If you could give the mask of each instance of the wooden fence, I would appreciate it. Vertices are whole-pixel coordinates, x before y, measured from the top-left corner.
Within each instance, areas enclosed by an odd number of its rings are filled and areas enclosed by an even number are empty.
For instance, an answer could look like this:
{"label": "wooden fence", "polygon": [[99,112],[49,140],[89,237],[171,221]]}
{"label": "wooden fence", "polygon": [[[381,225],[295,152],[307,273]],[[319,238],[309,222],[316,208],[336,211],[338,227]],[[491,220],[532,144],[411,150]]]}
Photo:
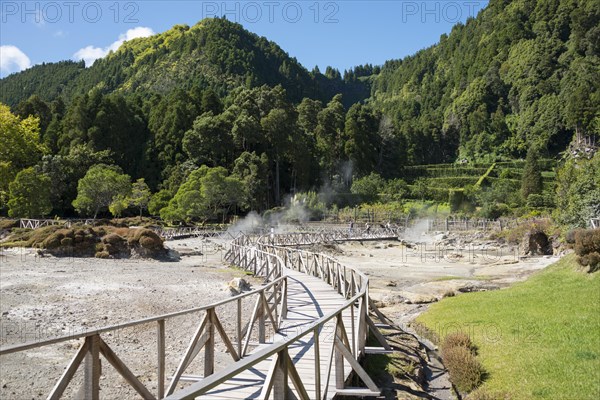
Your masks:
{"label": "wooden fence", "polygon": [[63,226],[68,228],[75,224],[93,225],[95,221],[94,219],[71,219],[67,220],[51,219],[20,219],[20,228],[31,229],[35,229],[46,226],[57,225]]}

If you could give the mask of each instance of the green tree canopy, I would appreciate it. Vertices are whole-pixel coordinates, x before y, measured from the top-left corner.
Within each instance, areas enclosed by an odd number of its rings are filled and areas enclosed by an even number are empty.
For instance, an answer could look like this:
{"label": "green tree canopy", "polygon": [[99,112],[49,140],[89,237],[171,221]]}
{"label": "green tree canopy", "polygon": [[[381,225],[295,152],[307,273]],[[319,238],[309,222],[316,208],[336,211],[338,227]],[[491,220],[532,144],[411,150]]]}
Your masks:
{"label": "green tree canopy", "polygon": [[358,196],[363,202],[372,202],[376,201],[379,197],[379,193],[384,188],[385,182],[379,175],[375,173],[371,173],[370,175],[354,180],[351,187],[351,193]]}
{"label": "green tree canopy", "polygon": [[14,171],[13,177],[20,170],[33,165],[38,161],[46,151],[45,147],[39,142],[39,119],[32,116],[22,119],[11,112],[9,107],[0,103],[0,163],[4,163]]}
{"label": "green tree canopy", "polygon": [[108,208],[118,196],[127,196],[131,191],[131,181],[129,176],[123,173],[119,167],[102,164],[98,164],[91,167],[83,178],[79,180],[78,184],[77,197],[73,202],[73,206],[79,214],[89,216],[96,218],[99,212]]}
{"label": "green tree canopy", "polygon": [[13,182],[10,183],[9,190],[8,213],[10,217],[23,218],[34,218],[43,217],[50,213],[52,209],[52,204],[50,200],[51,194],[50,190],[52,183],[50,178],[46,175],[37,173],[34,168],[30,167],[20,171],[16,176]]}
{"label": "green tree canopy", "polygon": [[590,218],[596,218],[600,217],[600,152],[596,152],[593,158],[589,160],[583,158],[579,159],[570,159],[558,170],[557,179],[558,184],[556,196],[556,207],[555,216],[558,222],[573,227],[587,227],[589,223]]}
{"label": "green tree canopy", "polygon": [[128,203],[139,210],[141,217],[143,212],[143,211],[147,209],[152,196],[151,192],[149,188],[144,179],[145,178],[141,178],[132,184],[131,194],[128,199]]}
{"label": "green tree canopy", "polygon": [[245,196],[245,192],[242,181],[236,177],[228,176],[226,168],[220,167],[210,168],[204,165],[193,171],[179,189],[167,207],[163,208],[160,212],[161,218],[169,221],[216,220],[219,216],[224,221],[232,208],[243,203]]}
{"label": "green tree canopy", "polygon": [[538,163],[538,153],[534,148],[530,148],[528,151],[522,176],[521,193],[524,200],[527,200],[530,194],[541,194],[543,187],[543,185],[540,167]]}

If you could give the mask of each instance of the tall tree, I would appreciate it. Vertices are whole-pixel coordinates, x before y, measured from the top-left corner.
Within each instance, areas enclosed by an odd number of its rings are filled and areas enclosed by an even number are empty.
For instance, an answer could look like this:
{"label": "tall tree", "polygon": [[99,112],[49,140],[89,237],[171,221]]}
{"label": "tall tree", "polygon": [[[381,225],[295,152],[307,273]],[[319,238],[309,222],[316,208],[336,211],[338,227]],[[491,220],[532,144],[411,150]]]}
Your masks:
{"label": "tall tree", "polygon": [[32,116],[22,119],[10,112],[10,108],[0,102],[0,196],[4,204],[8,196],[9,184],[14,178],[19,171],[35,164],[47,150],[39,141],[39,119]]}
{"label": "tall tree", "polygon": [[291,139],[294,134],[295,126],[294,116],[289,109],[277,108],[273,108],[266,116],[261,119],[261,125],[265,133],[266,138],[269,144],[269,151],[273,154],[275,175],[274,196],[276,205],[280,205],[281,188],[280,185],[280,174],[282,158],[284,154],[288,151],[291,143]]}
{"label": "tall tree", "polygon": [[50,188],[52,183],[49,177],[43,174],[38,174],[35,169],[30,167],[19,172],[9,186],[10,196],[8,203],[9,208],[8,213],[10,217],[34,218],[43,217],[50,213],[52,209]]}
{"label": "tall tree", "polygon": [[129,176],[122,173],[119,167],[102,164],[98,164],[91,167],[83,178],[79,180],[77,197],[73,202],[74,208],[82,215],[91,216],[95,219],[100,211],[105,210],[120,196],[123,197],[128,196],[131,191],[131,181]]}
{"label": "tall tree", "polygon": [[185,133],[182,143],[183,151],[198,165],[206,164],[213,167],[221,165],[227,165],[231,160],[231,155],[233,148],[233,140],[231,136],[231,129],[232,125],[228,114],[224,113],[219,115],[214,115],[211,111],[198,117],[194,122],[192,129]]}
{"label": "tall tree", "polygon": [[152,195],[150,190],[148,186],[145,182],[144,177],[139,179],[133,183],[130,196],[129,195],[128,202],[135,208],[139,209],[140,217],[142,216],[143,211],[147,209]]}
{"label": "tall tree", "polygon": [[380,137],[378,133],[379,127],[379,118],[372,110],[360,104],[355,104],[349,110],[346,116],[345,129],[345,134],[346,142],[344,146],[344,151],[349,160],[353,163],[357,175],[363,176],[374,170],[377,164],[379,152],[379,148],[381,145]]}
{"label": "tall tree", "polygon": [[334,174],[342,157],[343,151],[343,142],[345,111],[342,102],[342,96],[338,94],[329,102],[325,108],[318,113],[318,124],[315,130],[317,147],[319,154],[319,162],[324,172],[331,178]]}
{"label": "tall tree", "polygon": [[537,150],[531,147],[528,151],[522,176],[521,191],[521,195],[525,201],[532,194],[540,194],[543,188],[543,184],[541,172],[538,161],[539,156]]}

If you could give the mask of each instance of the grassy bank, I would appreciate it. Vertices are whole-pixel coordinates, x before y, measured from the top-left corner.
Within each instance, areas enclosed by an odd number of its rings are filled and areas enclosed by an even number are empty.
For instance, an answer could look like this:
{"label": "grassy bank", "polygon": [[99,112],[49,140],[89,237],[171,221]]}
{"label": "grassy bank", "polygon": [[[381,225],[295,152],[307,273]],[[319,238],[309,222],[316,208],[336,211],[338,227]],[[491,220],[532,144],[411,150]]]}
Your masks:
{"label": "grassy bank", "polygon": [[432,306],[429,311],[419,317],[418,322],[424,324],[442,338],[449,333],[461,330],[468,332],[478,349],[478,357],[489,375],[481,389],[491,393],[507,393],[513,399],[600,399],[600,273],[590,274],[579,272],[573,255],[566,257],[533,276],[529,280],[505,290],[465,294],[452,298],[448,298]]}

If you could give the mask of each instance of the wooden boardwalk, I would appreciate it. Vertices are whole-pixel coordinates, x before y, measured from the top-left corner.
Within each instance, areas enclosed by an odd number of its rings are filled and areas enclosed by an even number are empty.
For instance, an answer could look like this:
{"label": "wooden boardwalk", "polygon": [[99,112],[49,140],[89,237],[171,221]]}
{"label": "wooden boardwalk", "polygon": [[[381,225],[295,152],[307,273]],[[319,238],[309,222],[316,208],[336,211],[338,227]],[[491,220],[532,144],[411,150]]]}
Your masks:
{"label": "wooden boardwalk", "polygon": [[[378,396],[381,392],[359,363],[362,356],[369,353],[391,352],[390,347],[369,315],[369,309],[384,323],[385,318],[369,300],[368,277],[358,270],[342,264],[331,256],[299,249],[297,245],[325,241],[358,240],[345,232],[330,232],[272,235],[256,237],[238,236],[230,246],[225,259],[231,264],[243,268],[265,279],[265,285],[253,291],[201,307],[92,330],[72,335],[0,348],[0,356],[78,339],[84,340],[50,393],[47,399],[61,399],[78,369],[84,369],[84,380],[80,392],[87,399],[100,399],[101,356],[105,359],[143,399],[305,399],[330,399],[336,396]],[[104,334],[135,326],[157,329],[156,366],[158,380],[155,395],[103,339]],[[204,315],[174,373],[165,369],[166,345],[165,325],[177,317],[200,312]],[[234,362],[220,370],[215,370],[215,339],[220,339]],[[225,306],[236,308],[237,319],[225,329],[218,311]],[[204,376],[186,375],[186,370],[200,353],[204,359]],[[363,233],[359,239],[387,238],[389,231]],[[255,302],[251,316],[242,314],[242,300]],[[379,343],[381,347],[366,347],[366,339],[370,332]],[[266,333],[272,328],[272,336]],[[359,380],[364,386],[357,387]]]}
{"label": "wooden boardwalk", "polygon": [[[290,270],[286,272],[288,279],[288,308],[287,315],[280,325],[280,329],[269,342],[258,347],[256,351],[277,341],[281,341],[302,331],[308,329],[320,318],[335,311],[345,303],[346,299],[319,278],[307,275],[297,271]],[[273,362],[273,357],[269,357],[252,368],[229,380],[203,395],[198,399],[251,399],[260,398],[270,368]],[[314,377],[315,365],[315,350],[313,338],[307,338],[290,347],[289,354],[302,380],[304,387],[311,398],[316,398],[316,385]],[[328,358],[333,342],[333,331],[334,327],[333,323],[321,331],[321,337],[320,346],[325,350],[320,357],[321,382],[325,383],[328,379],[326,375],[329,371]],[[336,392],[336,384],[334,379],[330,379],[326,390],[322,389],[322,393],[329,393],[328,398],[332,397]],[[347,336],[352,338],[350,313],[344,316],[344,324]],[[352,368],[345,360],[345,380],[351,374]]]}

